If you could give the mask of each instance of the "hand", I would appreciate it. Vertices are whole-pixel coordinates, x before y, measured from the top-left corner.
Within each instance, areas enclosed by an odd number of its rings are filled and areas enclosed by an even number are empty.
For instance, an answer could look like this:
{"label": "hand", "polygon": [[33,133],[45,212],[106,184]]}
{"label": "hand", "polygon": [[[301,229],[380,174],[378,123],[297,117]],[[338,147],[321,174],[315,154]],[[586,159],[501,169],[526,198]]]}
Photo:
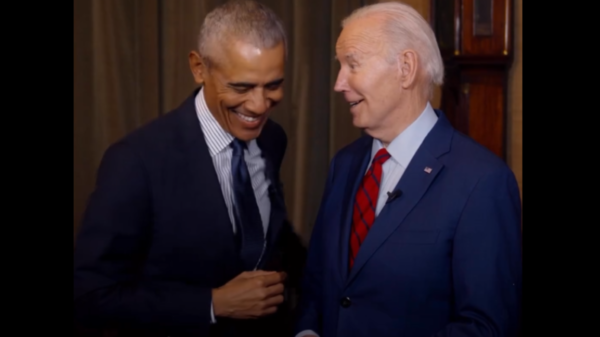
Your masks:
{"label": "hand", "polygon": [[215,316],[226,317],[238,319],[251,319],[275,313],[277,310],[277,306],[283,302],[284,298],[282,294],[284,289],[283,281],[288,277],[285,272],[263,271],[253,271],[251,272],[244,272],[240,274],[221,287],[212,291],[213,308]]}

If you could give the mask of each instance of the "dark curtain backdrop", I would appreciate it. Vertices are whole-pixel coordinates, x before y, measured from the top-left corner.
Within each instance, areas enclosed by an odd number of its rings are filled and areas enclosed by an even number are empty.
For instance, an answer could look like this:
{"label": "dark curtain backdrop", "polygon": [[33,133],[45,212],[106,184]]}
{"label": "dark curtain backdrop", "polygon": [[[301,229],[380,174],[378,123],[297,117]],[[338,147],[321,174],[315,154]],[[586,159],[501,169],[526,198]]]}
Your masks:
{"label": "dark curtain backdrop", "polygon": [[[222,0],[74,0],[74,233],[76,233],[88,197],[93,187],[97,168],[103,153],[109,145],[127,133],[179,105],[196,88],[188,67],[187,54],[195,47],[198,30],[205,15]],[[307,242],[319,206],[330,159],[337,150],[359,137],[361,132],[352,126],[347,104],[340,95],[332,91],[339,67],[334,60],[334,45],[340,30],[340,21],[353,10],[375,0],[262,0],[279,14],[285,24],[289,40],[289,59],[286,68],[285,98],[272,114],[272,118],[281,124],[287,133],[289,142],[282,172],[286,201],[294,226]],[[407,1],[427,17],[430,0]]]}

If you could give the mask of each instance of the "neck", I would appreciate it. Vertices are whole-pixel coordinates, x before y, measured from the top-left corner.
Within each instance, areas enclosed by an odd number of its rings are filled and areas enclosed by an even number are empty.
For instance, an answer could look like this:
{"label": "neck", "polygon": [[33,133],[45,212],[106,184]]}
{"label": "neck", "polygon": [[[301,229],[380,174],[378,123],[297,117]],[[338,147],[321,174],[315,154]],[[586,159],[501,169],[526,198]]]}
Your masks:
{"label": "neck", "polygon": [[389,113],[387,118],[383,122],[381,127],[376,130],[364,130],[370,135],[375,138],[380,140],[385,147],[386,147],[399,135],[419,117],[424,110],[429,100],[423,99],[422,95],[416,95],[414,93],[406,99],[400,99],[403,103],[391,112]]}

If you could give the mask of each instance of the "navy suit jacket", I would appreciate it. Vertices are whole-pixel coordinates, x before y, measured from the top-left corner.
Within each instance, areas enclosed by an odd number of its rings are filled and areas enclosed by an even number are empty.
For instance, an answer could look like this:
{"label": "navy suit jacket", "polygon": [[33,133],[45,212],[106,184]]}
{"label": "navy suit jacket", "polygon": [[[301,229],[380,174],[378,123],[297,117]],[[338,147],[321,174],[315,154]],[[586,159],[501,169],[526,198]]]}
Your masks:
{"label": "navy suit jacket", "polygon": [[310,243],[296,333],[310,328],[322,337],[357,337],[504,336],[516,336],[520,325],[522,274],[521,243],[521,201],[517,183],[512,172],[503,161],[482,146],[453,128],[440,110],[436,110],[439,119],[416,153],[396,187],[402,194],[387,203],[376,219],[358,253],[351,272],[348,267],[349,241],[353,202],[357,189],[369,163],[372,138],[366,135],[342,149],[332,160],[325,191]]}
{"label": "navy suit jacket", "polygon": [[[218,324],[210,325],[211,289],[221,286],[242,272],[232,226],[213,163],[196,114],[194,98],[199,88],[178,108],[132,133],[108,148],[99,167],[96,186],[90,198],[78,235],[74,257],[74,292],[76,321],[89,327],[118,330],[121,336],[126,334],[166,336],[190,335],[201,336],[264,336],[264,329],[274,330],[283,329],[285,319],[276,314],[268,318],[244,321],[217,318]],[[270,196],[272,207],[268,232],[266,257],[259,269],[288,271],[290,283],[299,278],[303,263],[303,247],[288,221],[278,172],[288,143],[283,129],[269,119],[257,141],[266,162],[266,174],[271,181]]]}

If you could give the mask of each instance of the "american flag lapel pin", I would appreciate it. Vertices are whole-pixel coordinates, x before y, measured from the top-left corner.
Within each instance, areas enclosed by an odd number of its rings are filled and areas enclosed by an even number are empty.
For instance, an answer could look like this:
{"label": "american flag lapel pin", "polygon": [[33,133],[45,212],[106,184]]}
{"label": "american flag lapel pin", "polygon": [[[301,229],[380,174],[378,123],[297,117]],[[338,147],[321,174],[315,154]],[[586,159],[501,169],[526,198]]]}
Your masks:
{"label": "american flag lapel pin", "polygon": [[429,174],[430,173],[432,172],[432,168],[428,167],[425,167],[424,171]]}

